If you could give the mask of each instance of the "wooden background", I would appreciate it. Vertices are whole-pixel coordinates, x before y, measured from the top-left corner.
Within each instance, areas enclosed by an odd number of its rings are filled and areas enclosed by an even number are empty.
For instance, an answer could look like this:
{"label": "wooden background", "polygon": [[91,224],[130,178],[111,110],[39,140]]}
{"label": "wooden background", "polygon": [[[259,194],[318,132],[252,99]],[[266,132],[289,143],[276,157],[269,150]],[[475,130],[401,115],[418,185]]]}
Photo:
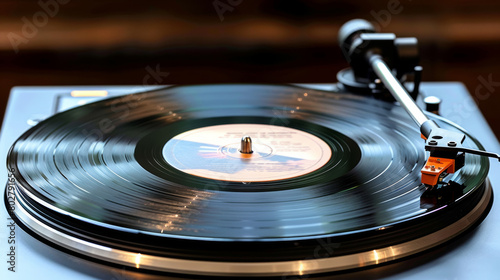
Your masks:
{"label": "wooden background", "polygon": [[[29,1],[9,0],[0,2],[0,109],[2,114],[11,87],[21,85],[100,85],[157,83],[166,84],[217,83],[288,83],[322,83],[335,82],[336,73],[347,65],[337,45],[337,31],[342,24],[351,18],[364,18],[376,24],[382,31],[395,33],[399,36],[413,36],[419,39],[425,81],[461,81],[466,85],[498,137],[500,133],[500,118],[497,107],[500,103],[500,1],[475,1],[385,0],[363,1],[288,0],[274,1],[251,0],[171,1],[100,1],[53,0]],[[157,79],[145,79],[153,68],[161,72]],[[457,113],[468,109],[456,107]]]}

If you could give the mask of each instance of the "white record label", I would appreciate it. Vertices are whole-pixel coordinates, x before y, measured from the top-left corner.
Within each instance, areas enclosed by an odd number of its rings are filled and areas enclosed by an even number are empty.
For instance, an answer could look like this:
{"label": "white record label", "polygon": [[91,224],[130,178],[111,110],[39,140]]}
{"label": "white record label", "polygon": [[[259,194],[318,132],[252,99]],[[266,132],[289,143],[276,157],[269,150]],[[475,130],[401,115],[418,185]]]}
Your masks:
{"label": "white record label", "polygon": [[[326,164],[332,156],[331,148],[321,139],[309,133],[292,128],[261,124],[226,124],[199,128],[182,133],[169,140],[163,148],[163,156],[168,163],[175,168],[189,174],[210,179],[238,182],[261,182],[287,179],[307,174],[318,169]],[[241,138],[248,135],[252,140],[252,154],[245,154],[240,152]]]}

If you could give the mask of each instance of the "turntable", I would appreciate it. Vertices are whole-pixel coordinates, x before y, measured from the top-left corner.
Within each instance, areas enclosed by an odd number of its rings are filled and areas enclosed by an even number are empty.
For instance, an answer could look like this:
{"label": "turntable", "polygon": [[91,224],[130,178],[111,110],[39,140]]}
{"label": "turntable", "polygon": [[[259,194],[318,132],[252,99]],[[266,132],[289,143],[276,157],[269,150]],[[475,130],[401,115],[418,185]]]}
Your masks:
{"label": "turntable", "polygon": [[[13,278],[82,278],[117,279],[272,276],[284,279],[369,277],[406,278],[492,278],[496,269],[495,263],[500,256],[500,244],[495,236],[500,230],[500,213],[493,201],[493,190],[500,182],[499,174],[488,170],[498,168],[498,155],[487,151],[500,151],[500,146],[480,113],[454,124],[445,117],[420,110],[424,97],[433,96],[443,100],[441,112],[458,104],[476,105],[460,83],[421,83],[416,39],[376,33],[367,22],[356,20],[345,24],[339,34],[342,50],[352,67],[338,73],[339,84],[309,85],[206,85],[151,87],[19,87],[12,90],[2,133],[2,154],[7,160],[4,219],[9,229],[4,236],[7,262],[1,274]],[[412,84],[404,81],[410,74],[414,76]],[[38,102],[24,103],[27,98]]]}

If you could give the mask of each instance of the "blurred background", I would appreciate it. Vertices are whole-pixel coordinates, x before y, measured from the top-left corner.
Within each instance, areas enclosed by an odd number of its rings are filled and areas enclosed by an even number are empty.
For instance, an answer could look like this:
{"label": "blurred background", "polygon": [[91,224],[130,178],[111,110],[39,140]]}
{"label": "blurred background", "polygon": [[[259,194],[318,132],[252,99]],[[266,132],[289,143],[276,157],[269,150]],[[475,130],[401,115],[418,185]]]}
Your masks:
{"label": "blurred background", "polygon": [[[353,18],[363,18],[374,23],[380,31],[395,33],[399,36],[410,36],[419,38],[424,81],[460,81],[464,83],[499,138],[500,134],[500,115],[497,107],[500,103],[500,1],[373,0],[369,1],[286,0],[274,1],[252,0],[166,1],[134,1],[8,0],[0,2],[0,106],[2,117],[10,89],[14,86],[27,85],[117,85],[219,83],[327,83],[336,82],[336,72],[348,66],[337,44],[337,31],[343,23]],[[456,111],[466,110],[457,106]]]}

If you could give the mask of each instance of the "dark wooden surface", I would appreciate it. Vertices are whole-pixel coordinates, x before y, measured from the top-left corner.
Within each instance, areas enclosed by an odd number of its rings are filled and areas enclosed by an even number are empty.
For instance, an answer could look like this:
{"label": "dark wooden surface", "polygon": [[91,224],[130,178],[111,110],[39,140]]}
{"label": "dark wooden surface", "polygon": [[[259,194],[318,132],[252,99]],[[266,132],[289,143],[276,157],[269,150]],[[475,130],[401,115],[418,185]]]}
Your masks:
{"label": "dark wooden surface", "polygon": [[[353,18],[364,18],[376,24],[382,31],[393,32],[400,36],[416,36],[419,40],[425,81],[461,81],[466,85],[498,137],[500,133],[500,118],[497,107],[500,103],[500,1],[439,1],[381,0],[360,2],[315,0],[305,1],[252,1],[248,0],[190,1],[69,1],[58,0],[40,1],[53,4],[44,8],[36,1],[9,1],[0,2],[0,109],[4,109],[10,88],[17,85],[94,85],[159,83],[164,84],[217,83],[239,83],[336,82],[335,73],[347,65],[337,45],[337,31],[344,22]],[[162,73],[157,80],[145,80],[149,69],[157,69]],[[220,16],[215,7],[228,9]]]}

